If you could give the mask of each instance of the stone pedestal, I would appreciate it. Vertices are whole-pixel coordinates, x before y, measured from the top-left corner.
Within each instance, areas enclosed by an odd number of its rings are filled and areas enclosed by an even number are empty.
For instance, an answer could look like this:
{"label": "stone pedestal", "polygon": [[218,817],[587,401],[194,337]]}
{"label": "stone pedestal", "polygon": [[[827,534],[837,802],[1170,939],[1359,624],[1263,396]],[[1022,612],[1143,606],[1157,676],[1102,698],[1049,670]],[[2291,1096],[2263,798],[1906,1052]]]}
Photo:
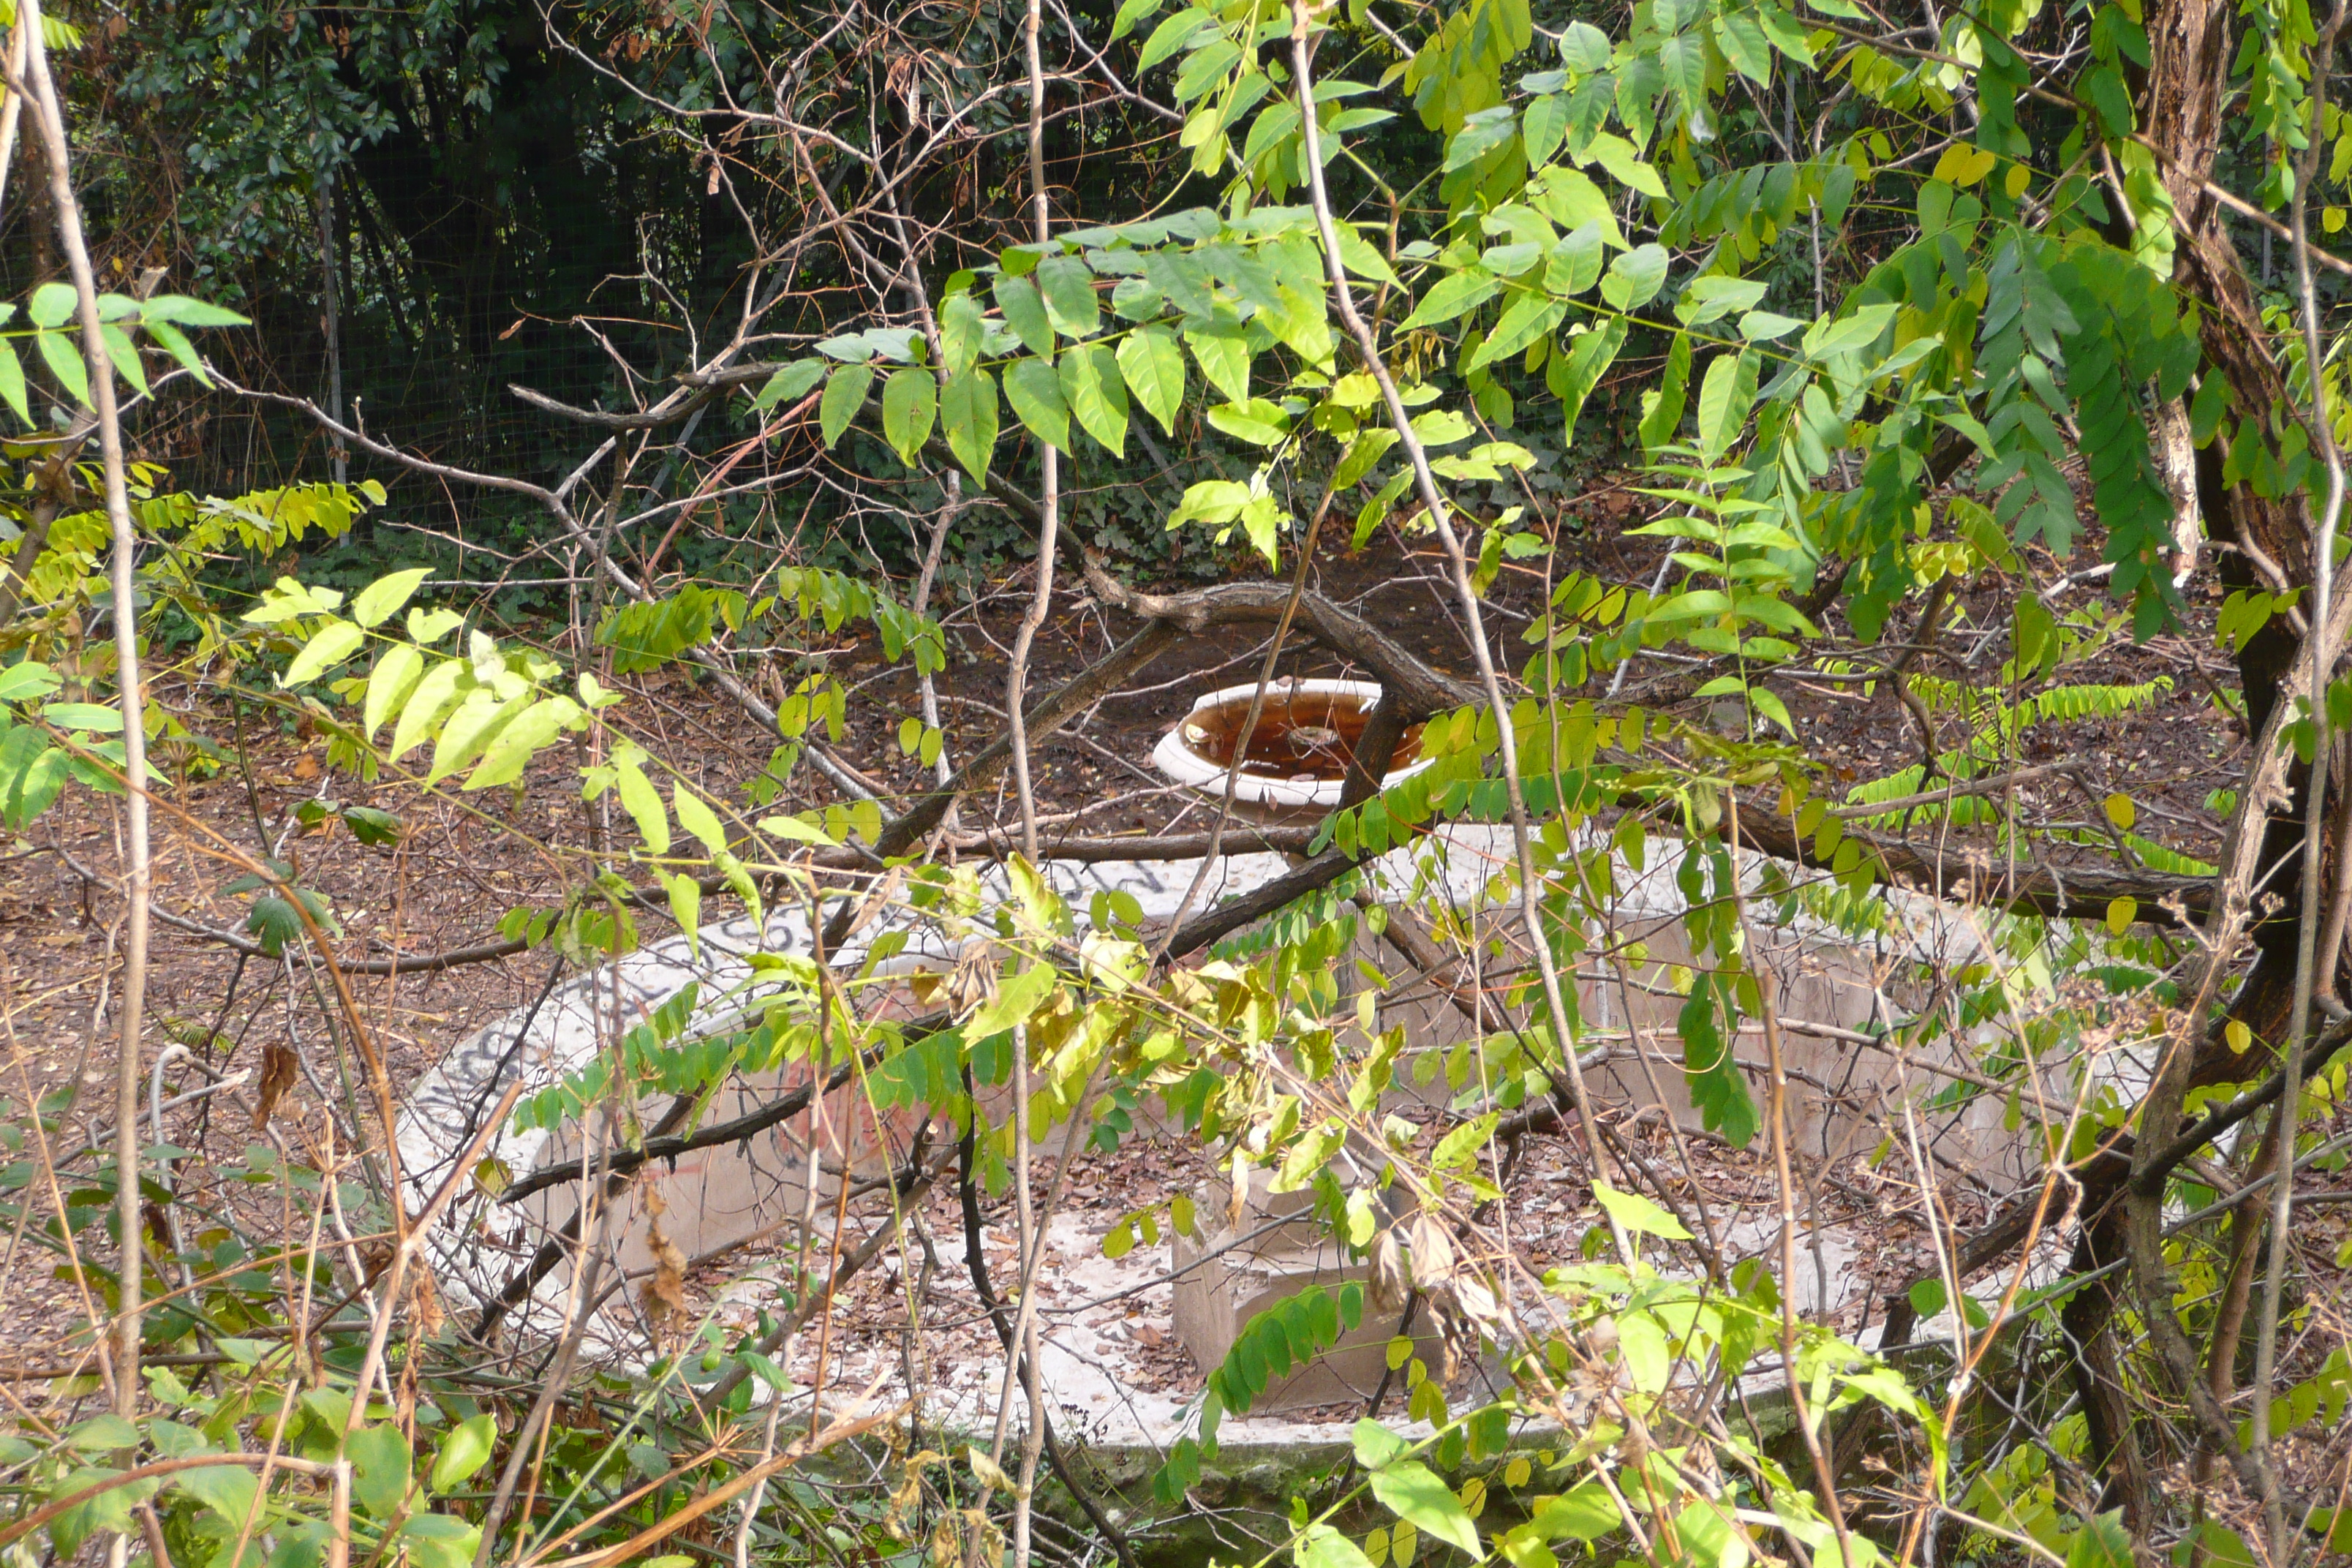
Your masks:
{"label": "stone pedestal", "polygon": [[[1369,1268],[1349,1258],[1344,1246],[1329,1238],[1310,1212],[1311,1193],[1269,1194],[1261,1173],[1254,1178],[1237,1226],[1233,1225],[1230,1189],[1219,1184],[1197,1195],[1196,1207],[1203,1221],[1196,1237],[1171,1236],[1171,1264],[1181,1273],[1173,1287],[1173,1325],[1180,1340],[1204,1373],[1220,1364],[1252,1319],[1315,1285],[1335,1293],[1350,1281],[1363,1285],[1367,1297],[1363,1317],[1328,1352],[1271,1384],[1251,1405],[1251,1414],[1367,1401],[1387,1371],[1387,1345],[1399,1331],[1398,1318],[1370,1306]],[[1426,1310],[1417,1308],[1410,1329],[1418,1356],[1433,1368],[1443,1359],[1439,1338]],[[1212,1215],[1226,1222],[1211,1231]],[[1391,1388],[1402,1388],[1401,1373]]]}

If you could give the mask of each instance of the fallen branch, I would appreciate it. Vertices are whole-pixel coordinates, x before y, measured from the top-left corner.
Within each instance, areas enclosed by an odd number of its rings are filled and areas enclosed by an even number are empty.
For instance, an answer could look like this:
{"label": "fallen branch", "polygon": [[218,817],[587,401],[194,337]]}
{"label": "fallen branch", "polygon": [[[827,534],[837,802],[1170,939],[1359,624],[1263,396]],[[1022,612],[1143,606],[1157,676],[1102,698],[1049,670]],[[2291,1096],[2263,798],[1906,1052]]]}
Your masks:
{"label": "fallen branch", "polygon": [[[1370,624],[1320,595],[1307,592],[1300,596],[1296,624],[1317,642],[1369,669],[1386,690],[1395,693],[1409,722],[1483,701],[1478,689],[1437,670]],[[1173,595],[1151,594],[1120,585],[1090,554],[1084,572],[1088,586],[1102,601],[1132,614],[1197,634],[1215,626],[1268,624],[1279,621],[1291,597],[1287,585],[1277,583],[1234,583]]]}
{"label": "fallen branch", "polygon": [[[2028,910],[2049,918],[2102,920],[2116,899],[2131,898],[2137,905],[2136,919],[2149,924],[2179,925],[2184,915],[2202,915],[2211,905],[2211,879],[2137,869],[2120,870],[2087,866],[2055,867],[2043,859],[2015,868],[1994,865],[1985,855],[1956,860],[1923,853],[1900,838],[1848,830],[1843,838],[1859,843],[1885,867],[1886,880],[1915,885],[1941,898],[1962,897],[2006,910]],[[1760,810],[1741,813],[1742,833],[1754,847],[1776,858],[1817,869],[1833,869],[1832,857],[1815,852],[1813,837],[1797,834],[1792,820]]]}
{"label": "fallen branch", "polygon": [[590,426],[614,431],[632,431],[656,428],[685,419],[709,401],[717,389],[715,384],[702,388],[672,403],[667,399],[648,410],[622,413],[580,408],[520,384],[509,384],[507,390],[519,399],[539,410]]}

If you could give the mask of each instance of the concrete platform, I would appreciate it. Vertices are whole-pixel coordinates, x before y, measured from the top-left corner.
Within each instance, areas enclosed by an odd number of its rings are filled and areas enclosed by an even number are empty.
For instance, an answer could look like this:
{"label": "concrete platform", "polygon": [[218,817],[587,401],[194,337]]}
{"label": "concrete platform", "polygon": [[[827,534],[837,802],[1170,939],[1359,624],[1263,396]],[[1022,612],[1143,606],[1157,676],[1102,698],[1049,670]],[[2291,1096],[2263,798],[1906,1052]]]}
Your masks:
{"label": "concrete platform", "polygon": [[[771,956],[805,962],[814,949],[804,911],[772,913],[763,929],[727,922],[679,936],[557,986],[537,1007],[520,1011],[459,1045],[413,1092],[400,1137],[404,1166],[421,1202],[517,1074],[534,1088],[559,1081],[691,983],[699,988],[688,1036],[709,1036],[740,1026],[778,990]],[[1172,1240],[1173,1256],[1140,1247],[1114,1263],[1077,1219],[1056,1219],[1048,1246],[1055,1291],[1088,1290],[1127,1304],[1114,1321],[1076,1312],[1054,1321],[1045,1370],[1064,1416],[1090,1439],[1157,1447],[1185,1428],[1193,1399],[1157,1394],[1129,1373],[1136,1324],[1181,1338],[1195,1362],[1214,1365],[1252,1315],[1309,1282],[1358,1277],[1338,1248],[1285,1226],[1264,1243],[1218,1253],[1224,1241]],[[798,1237],[814,1146],[819,1172],[819,1247],[829,1245],[837,1173],[877,1170],[902,1153],[921,1108],[877,1118],[854,1086],[827,1098],[815,1122],[801,1117],[733,1145],[684,1158],[640,1183],[614,1216],[612,1264],[622,1272],[645,1271],[656,1257],[650,1199],[658,1197],[663,1238],[690,1259],[781,1232]],[[1592,932],[1597,948],[1614,944],[1624,972],[1588,953],[1575,987],[1589,1037],[1609,1045],[1610,1058],[1591,1077],[1604,1104],[1658,1105],[1680,1124],[1699,1124],[1680,1069],[1674,965],[1690,965],[1681,899],[1669,867],[1617,863],[1608,932]],[[1757,926],[1752,958],[1780,975],[1782,1010],[1791,1018],[1865,1033],[1893,1018],[1914,994],[1910,971],[1926,959],[1962,960],[1981,950],[1977,933],[1962,913],[1899,895],[1885,901],[1884,931],[1860,942],[1807,916],[1776,927]],[[1784,1043],[1794,1075],[1796,1138],[1810,1157],[1834,1163],[1884,1136],[1866,1110],[1910,1100],[1935,1082],[1919,1067],[1792,1028]],[[1489,900],[1496,875],[1513,864],[1507,830],[1464,826],[1381,858],[1368,869],[1382,900],[1437,910],[1507,952],[1519,926],[1516,910]],[[573,1213],[580,1184],[559,1185],[519,1205],[469,1194],[436,1244],[444,1290],[460,1306],[492,1295],[534,1246]],[[861,931],[834,959],[837,974],[868,973],[877,991],[902,989],[918,972],[950,972],[961,955],[941,923],[898,909]],[[1085,930],[1097,893],[1132,899],[1147,923],[1173,914],[1198,862],[1047,863],[1043,873]],[[1327,1362],[1270,1391],[1263,1409],[1360,1402],[1381,1372],[1392,1323],[1369,1322]],[[1992,1179],[2021,1163],[1986,1098],[1953,1114],[1921,1118],[1922,1137],[1945,1158]],[[1472,1031],[1459,1009],[1425,988],[1389,986],[1378,1005],[1381,1027],[1402,1024],[1410,1055],[1452,1052]],[[934,1419],[992,1421],[1003,1359],[989,1342],[944,1371]],[[493,1156],[516,1175],[582,1159],[576,1133],[499,1131],[490,1141]],[[771,1102],[804,1081],[804,1068],[734,1077],[704,1111],[705,1125]],[[591,1334],[596,1353],[641,1363],[651,1334],[629,1291],[609,1305]],[[1203,905],[1263,885],[1289,868],[1276,855],[1238,855],[1212,868]],[[570,1310],[570,1279],[560,1268],[515,1317],[518,1332],[552,1332]],[[1475,1110],[1475,1088],[1457,1093],[1441,1076],[1425,1088],[1401,1071],[1392,1103],[1410,1116],[1449,1106]],[[1403,973],[1396,953],[1367,931],[1359,930],[1349,956],[1392,978]],[[1248,1441],[1259,1418],[1286,1442],[1313,1439],[1318,1422],[1255,1416],[1228,1429],[1231,1441]],[[773,1295],[776,1276],[755,1271],[723,1295],[745,1305]],[[930,1236],[931,1253],[951,1273],[961,1261],[961,1241],[950,1232]],[[1012,899],[1005,869],[990,866],[981,875],[983,904]],[[1799,1281],[1832,1305],[1847,1294],[1836,1280]],[[1743,1037],[1735,1049],[1743,1064],[1761,1059],[1760,1039]],[[878,1365],[896,1351],[885,1344],[855,1352]],[[898,949],[867,967],[879,942]],[[1654,1087],[1634,1052],[1648,1052]]]}

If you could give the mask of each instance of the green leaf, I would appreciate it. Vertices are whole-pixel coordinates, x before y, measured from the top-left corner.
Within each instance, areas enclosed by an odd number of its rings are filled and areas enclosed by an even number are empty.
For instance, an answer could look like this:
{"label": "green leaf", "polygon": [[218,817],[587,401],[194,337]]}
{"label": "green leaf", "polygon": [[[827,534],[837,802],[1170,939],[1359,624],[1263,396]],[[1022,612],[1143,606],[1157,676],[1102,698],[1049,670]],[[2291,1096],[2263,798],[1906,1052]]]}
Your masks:
{"label": "green leaf", "polygon": [[1280,406],[1267,400],[1255,398],[1241,402],[1214,405],[1205,412],[1210,426],[1234,437],[1262,447],[1277,447],[1288,435],[1288,419]]}
{"label": "green leaf", "polygon": [[1601,276],[1604,249],[1603,228],[1597,223],[1586,223],[1561,238],[1550,248],[1544,277],[1545,290],[1562,299],[1574,297],[1591,288]]}
{"label": "green leaf", "polygon": [[1360,1546],[1328,1524],[1318,1522],[1310,1525],[1299,1539],[1295,1550],[1295,1560],[1299,1568],[1372,1568],[1370,1560]]}
{"label": "green leaf", "polygon": [[1530,167],[1540,167],[1560,146],[1570,121],[1570,100],[1566,94],[1552,93],[1538,96],[1527,108],[1522,132],[1526,159]]}
{"label": "green leaf", "polygon": [[1572,450],[1576,427],[1582,407],[1617,356],[1630,330],[1626,320],[1616,316],[1603,325],[1575,339],[1573,347],[1567,352],[1566,367],[1559,391],[1564,408],[1563,448]]}
{"label": "green leaf", "polygon": [[132,1531],[132,1508],[154,1494],[162,1483],[153,1478],[131,1481],[120,1481],[121,1472],[104,1468],[78,1468],[68,1474],[51,1489],[51,1495],[61,1499],[103,1483],[117,1482],[86,1500],[64,1510],[50,1521],[49,1529],[59,1562],[71,1559],[86,1541],[98,1534]]}
{"label": "green leaf", "polygon": [[1278,563],[1278,533],[1286,515],[1271,494],[1262,493],[1255,496],[1242,508],[1241,520],[1245,534],[1271,567]]}
{"label": "green leaf", "polygon": [[1433,408],[1414,416],[1409,425],[1415,437],[1425,446],[1433,447],[1451,445],[1468,438],[1474,431],[1468,418],[1457,410],[1447,408]]}
{"label": "green leaf", "polygon": [[432,567],[405,570],[380,578],[364,588],[352,599],[350,607],[351,616],[362,627],[373,627],[400,609],[431,574]]}
{"label": "green leaf", "polygon": [[1173,333],[1162,326],[1147,326],[1129,334],[1117,350],[1117,363],[1135,400],[1172,437],[1174,419],[1181,405],[1187,379],[1182,354]]}
{"label": "green leaf", "polygon": [[1186,331],[1182,335],[1210,384],[1232,401],[1244,401],[1247,398],[1251,352],[1247,341],[1237,333],[1229,335],[1223,332]]}
{"label": "green leaf", "polygon": [[984,483],[999,433],[999,408],[996,384],[987,371],[974,364],[956,374],[941,391],[941,408],[947,442],[960,462],[975,480]]}
{"label": "green leaf", "polygon": [[1579,163],[1598,162],[1617,183],[1662,200],[1667,196],[1666,186],[1653,166],[1640,159],[1633,145],[1623,138],[1609,133],[1593,135],[1584,152],[1577,155]]}
{"label": "green leaf", "polygon": [[1048,319],[1060,335],[1075,341],[1093,335],[1098,324],[1098,305],[1093,287],[1093,275],[1081,258],[1057,253],[1041,258],[1034,275]]}
{"label": "green leaf", "polygon": [[1573,1539],[1581,1542],[1591,1542],[1621,1527],[1620,1512],[1607,1489],[1596,1481],[1587,1481],[1565,1495],[1543,1499],[1536,1508],[1530,1524],[1537,1533],[1548,1540]]}
{"label": "green leaf", "polygon": [[1416,1461],[1400,1460],[1373,1471],[1369,1480],[1376,1500],[1396,1515],[1412,1524],[1422,1533],[1452,1544],[1475,1560],[1481,1553],[1475,1528],[1455,1495],[1438,1476]]}
{"label": "green leaf", "polygon": [[[413,1568],[469,1568],[480,1543],[479,1527],[450,1514],[420,1513],[407,1520],[394,1538]],[[646,1568],[665,1561],[677,1563],[676,1559],[654,1559]]]}
{"label": "green leaf", "polygon": [[1402,1456],[1409,1447],[1408,1443],[1372,1419],[1359,1419],[1351,1430],[1352,1444],[1359,1463],[1369,1471],[1376,1471],[1391,1464]]}
{"label": "green leaf", "polygon": [[1749,310],[1742,315],[1738,323],[1738,329],[1743,338],[1750,342],[1765,342],[1775,341],[1805,323],[1803,320],[1762,310]]}
{"label": "green leaf", "polygon": [[178,328],[167,322],[151,321],[144,323],[144,329],[153,342],[169,352],[179,363],[191,372],[199,384],[208,389],[215,385],[193,343]]}
{"label": "green leaf", "polygon": [[1156,13],[1161,6],[1163,0],[1123,0],[1115,18],[1109,37],[1110,40],[1115,42],[1134,29],[1145,18]]}
{"label": "green leaf", "polygon": [[1633,310],[1653,299],[1663,286],[1667,274],[1668,258],[1664,247],[1653,242],[1618,255],[1601,280],[1601,291],[1604,299],[1619,310]]}
{"label": "green leaf", "polygon": [[[1491,299],[1500,289],[1499,281],[1481,269],[1467,269],[1439,280],[1400,327],[1399,331],[1453,321]],[[1663,279],[1663,255],[1661,251],[1661,275]]]}
{"label": "green leaf", "polygon": [[1035,283],[1027,279],[999,274],[992,286],[993,296],[1006,321],[1033,353],[1050,358],[1054,352],[1055,341],[1053,328]]}
{"label": "green leaf", "polygon": [[352,1498],[363,1510],[380,1520],[391,1517],[406,1500],[410,1483],[412,1454],[407,1441],[394,1424],[386,1423],[355,1431],[347,1437],[344,1449],[353,1463]]}
{"label": "green leaf", "polygon": [[965,1024],[963,1032],[966,1039],[977,1040],[1012,1028],[1027,1019],[1054,990],[1060,977],[1051,965],[1036,964],[1001,983],[996,993]]}
{"label": "green leaf", "polygon": [[1581,75],[1607,69],[1614,51],[1608,35],[1590,23],[1580,20],[1570,23],[1559,38],[1559,49],[1564,64],[1571,70]]}
{"label": "green leaf", "polygon": [[342,661],[361,647],[365,636],[361,626],[341,619],[332,619],[309,640],[294,659],[278,683],[282,689],[308,682],[327,668]]}
{"label": "green leaf", "polygon": [[1568,307],[1565,302],[1539,293],[1529,292],[1517,295],[1504,311],[1494,331],[1461,366],[1465,374],[1520,353],[1537,339],[1548,335],[1564,317]]}
{"label": "green leaf", "polygon": [[986,328],[984,314],[978,300],[967,289],[948,294],[940,310],[940,325],[942,352],[951,377],[974,364],[984,342]]}
{"label": "green leaf", "polygon": [[141,395],[146,395],[150,389],[135,347],[127,334],[117,324],[106,323],[100,329],[101,347],[117,373]]}
{"label": "green leaf", "polygon": [[1670,1212],[1641,1194],[1620,1191],[1605,1184],[1595,1184],[1593,1197],[1616,1221],[1621,1227],[1633,1234],[1654,1236],[1669,1240],[1689,1240],[1693,1235]]}
{"label": "green leaf", "polygon": [[2129,1532],[2124,1526],[2120,1508],[2086,1520],[2067,1548],[2065,1568],[2127,1568],[2135,1562]]}
{"label": "green leaf", "polygon": [[1670,89],[1676,94],[1695,128],[1695,140],[1705,128],[1707,100],[1706,91],[1706,44],[1697,33],[1685,33],[1662,40],[1657,47],[1656,58]]}
{"label": "green leaf", "polygon": [[1362,429],[1349,445],[1334,472],[1331,483],[1335,494],[1348,489],[1361,482],[1380,458],[1399,439],[1392,427],[1377,426]]}
{"label": "green leaf", "polygon": [[257,899],[248,913],[245,930],[256,937],[265,954],[271,957],[280,956],[289,942],[299,942],[306,931],[299,912],[289,900],[274,895]]}
{"label": "green leaf", "polygon": [[1769,87],[1771,73],[1771,44],[1755,10],[1744,10],[1719,15],[1715,26],[1717,42],[1728,64],[1760,87]]}
{"label": "green leaf", "polygon": [[44,361],[57,381],[79,405],[88,405],[90,394],[85,361],[73,339],[63,332],[43,331],[37,334],[36,342]]}
{"label": "green leaf", "polygon": [[1189,317],[1210,318],[1216,309],[1210,277],[1200,262],[1189,253],[1171,249],[1155,249],[1143,256],[1144,279],[1169,301]]}
{"label": "green leaf", "polygon": [[1072,348],[1062,355],[1059,364],[1059,378],[1065,401],[1086,432],[1114,454],[1123,456],[1128,411],[1125,384],[1114,353],[1108,345],[1098,343]]}
{"label": "green leaf", "polygon": [[1818,320],[1808,331],[1803,340],[1804,352],[1818,360],[1864,348],[1875,342],[1895,313],[1897,307],[1890,302],[1863,305],[1843,318]]}
{"label": "green leaf", "polygon": [[1394,285],[1398,280],[1386,258],[1350,226],[1341,225],[1337,226],[1342,265],[1349,273],[1375,282]]}
{"label": "green leaf", "polygon": [[824,376],[825,367],[822,360],[803,359],[785,364],[772,376],[753,399],[753,408],[765,415],[782,403],[797,401],[815,386]]}
{"label": "green leaf", "polygon": [[828,381],[820,405],[820,426],[824,445],[830,449],[855,420],[863,405],[876,374],[869,364],[854,364],[836,367]]}
{"label": "green leaf", "polygon": [[9,827],[21,829],[43,813],[56,799],[69,774],[69,759],[64,750],[51,745],[40,731],[29,725],[16,726],[0,737],[0,817]]}
{"label": "green leaf", "polygon": [[104,1413],[75,1425],[68,1433],[68,1442],[73,1448],[85,1453],[100,1453],[138,1448],[144,1440],[138,1426],[124,1416],[112,1413]]}
{"label": "green leaf", "polygon": [[23,701],[44,697],[60,689],[61,679],[45,664],[30,659],[0,668],[0,701]]}
{"label": "green leaf", "polygon": [[1646,449],[1654,449],[1674,440],[1686,405],[1687,381],[1691,357],[1690,339],[1686,333],[1677,332],[1671,342],[1665,370],[1656,391],[1643,395],[1644,412],[1637,432]]}
{"label": "green leaf", "polygon": [[77,310],[78,298],[73,285],[51,280],[34,289],[26,308],[26,316],[35,325],[44,328],[56,328],[72,318]]}
{"label": "green leaf", "polygon": [[1024,356],[1006,371],[1003,394],[1021,421],[1035,437],[1066,453],[1071,450],[1069,429],[1070,412],[1064,395],[1062,382],[1052,364],[1040,357]]}
{"label": "green leaf", "polygon": [[1711,459],[1721,455],[1737,440],[1755,399],[1757,389],[1756,363],[1751,351],[1719,353],[1710,363],[1703,382],[1699,401],[1698,429],[1701,451]]}
{"label": "green leaf", "polygon": [[907,367],[893,373],[885,384],[882,407],[884,433],[907,467],[914,467],[915,457],[931,433],[936,410],[937,384],[932,372],[923,368]]}
{"label": "green leaf", "polygon": [[357,841],[368,846],[388,846],[397,844],[403,836],[404,826],[400,818],[390,812],[372,807],[351,805],[342,808],[341,816]]}
{"label": "green leaf", "polygon": [[74,702],[49,703],[42,712],[42,719],[55,728],[120,734],[125,727],[121,710],[107,705]]}
{"label": "green leaf", "polygon": [[26,382],[23,367],[12,342],[0,337],[0,395],[23,422],[28,425],[32,423],[27,399]]}
{"label": "green leaf", "polygon": [[1509,142],[1517,132],[1516,110],[1507,106],[1478,110],[1469,116],[1462,130],[1450,141],[1442,167],[1448,172],[1466,167]]}
{"label": "green leaf", "polygon": [[257,1479],[251,1470],[237,1463],[185,1469],[172,1478],[172,1489],[194,1499],[210,1510],[233,1529],[244,1529],[258,1495]]}
{"label": "green leaf", "polygon": [[1714,321],[1737,310],[1748,310],[1761,300],[1767,289],[1763,281],[1709,274],[1693,279],[1675,306],[1675,314],[1685,325],[1696,326]]}
{"label": "green leaf", "polygon": [[191,327],[234,327],[252,324],[248,319],[223,307],[180,295],[158,295],[143,302],[141,308],[142,320],[149,322],[163,321]]}
{"label": "green leaf", "polygon": [[462,615],[446,609],[427,611],[413,608],[409,612],[405,622],[409,635],[418,645],[430,645],[464,623]]}
{"label": "green leaf", "polygon": [[839,841],[814,824],[797,816],[780,816],[761,818],[757,825],[761,830],[791,840],[829,847],[838,847]]}
{"label": "green leaf", "polygon": [[1136,68],[1137,78],[1181,51],[1201,28],[1213,25],[1215,19],[1210,13],[1187,5],[1156,27],[1139,55]]}

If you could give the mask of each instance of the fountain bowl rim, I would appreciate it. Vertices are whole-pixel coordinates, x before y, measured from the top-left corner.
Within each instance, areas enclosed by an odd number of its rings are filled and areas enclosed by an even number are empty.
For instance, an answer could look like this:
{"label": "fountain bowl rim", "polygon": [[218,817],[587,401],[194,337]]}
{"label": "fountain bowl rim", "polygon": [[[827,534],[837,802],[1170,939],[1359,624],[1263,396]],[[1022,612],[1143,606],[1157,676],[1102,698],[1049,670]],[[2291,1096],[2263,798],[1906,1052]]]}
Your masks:
{"label": "fountain bowl rim", "polygon": [[[1242,773],[1234,779],[1236,804],[1281,807],[1314,807],[1328,811],[1338,806],[1346,781],[1268,778]],[[1181,720],[1163,735],[1152,752],[1153,764],[1163,775],[1178,784],[1222,796],[1228,769],[1199,752],[1184,737],[1185,721]],[[1366,709],[1378,700],[1381,688],[1374,681],[1323,678],[1286,678],[1267,685],[1269,696],[1355,696],[1362,699]],[[1195,700],[1185,717],[1237,700],[1245,700],[1257,689],[1255,681],[1213,690]],[[1391,787],[1430,765],[1426,757],[1404,768],[1390,772],[1383,779],[1383,787]]]}

